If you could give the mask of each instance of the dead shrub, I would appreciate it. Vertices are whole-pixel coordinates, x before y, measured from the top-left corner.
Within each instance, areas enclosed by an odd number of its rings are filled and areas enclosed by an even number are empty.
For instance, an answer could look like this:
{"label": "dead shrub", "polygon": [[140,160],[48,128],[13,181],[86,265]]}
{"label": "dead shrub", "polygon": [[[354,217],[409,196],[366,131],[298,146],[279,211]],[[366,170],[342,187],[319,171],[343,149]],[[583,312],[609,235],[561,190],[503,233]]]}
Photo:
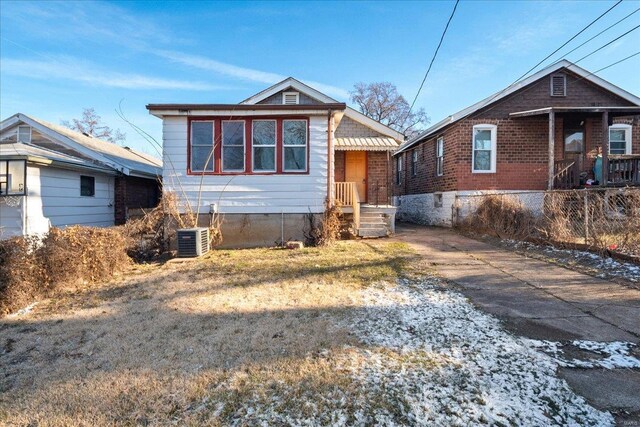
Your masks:
{"label": "dead shrub", "polygon": [[[315,215],[311,213],[307,214],[305,220],[306,226],[304,231],[305,241],[305,245],[310,246],[325,246],[330,244],[339,238],[342,230],[342,209],[336,204],[325,208],[319,224]],[[325,201],[325,206],[329,205]]]}
{"label": "dead shrub", "polygon": [[6,314],[27,304],[38,297],[53,295],[64,286],[96,282],[111,277],[114,273],[125,270],[130,264],[131,260],[127,255],[126,250],[128,245],[127,240],[119,228],[103,228],[72,226],[64,229],[52,228],[44,238],[40,239],[33,237],[18,237],[0,242],[0,314]]}
{"label": "dead shrub", "polygon": [[462,222],[461,226],[466,229],[493,234],[502,239],[506,238],[517,239],[527,239],[535,236],[537,229],[537,221],[535,215],[521,203],[517,200],[511,197],[504,195],[489,195],[482,198],[475,211]]}

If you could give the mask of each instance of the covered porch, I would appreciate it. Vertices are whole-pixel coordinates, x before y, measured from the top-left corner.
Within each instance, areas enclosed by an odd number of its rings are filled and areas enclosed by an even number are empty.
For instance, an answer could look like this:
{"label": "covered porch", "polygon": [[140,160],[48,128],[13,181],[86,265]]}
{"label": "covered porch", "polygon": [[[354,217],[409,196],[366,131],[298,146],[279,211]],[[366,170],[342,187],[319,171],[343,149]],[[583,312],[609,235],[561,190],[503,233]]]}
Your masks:
{"label": "covered porch", "polygon": [[380,136],[376,137],[352,137],[336,138],[334,146],[334,182],[332,200],[341,206],[343,213],[348,215],[358,235],[362,237],[378,237],[387,235],[394,232],[395,213],[396,208],[391,205],[391,182],[392,154],[397,148],[399,144],[394,138]]}
{"label": "covered porch", "polygon": [[511,113],[509,117],[518,118],[548,116],[548,144],[547,189],[563,189],[580,188],[588,185],[611,186],[640,186],[640,142],[633,138],[634,130],[637,126],[637,117],[640,113],[640,107],[552,107]]}

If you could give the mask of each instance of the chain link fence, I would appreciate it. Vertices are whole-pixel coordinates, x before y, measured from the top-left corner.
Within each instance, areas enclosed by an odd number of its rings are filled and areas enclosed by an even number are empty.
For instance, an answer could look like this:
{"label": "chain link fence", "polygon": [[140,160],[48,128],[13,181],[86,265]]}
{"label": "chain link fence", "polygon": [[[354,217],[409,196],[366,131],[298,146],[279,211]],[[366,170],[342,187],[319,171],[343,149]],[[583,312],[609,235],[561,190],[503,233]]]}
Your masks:
{"label": "chain link fence", "polygon": [[572,190],[535,191],[481,194],[457,195],[452,214],[452,221],[454,226],[480,232],[488,232],[503,238],[526,240],[532,239],[555,243],[583,244],[600,251],[613,250],[632,255],[640,256],[640,188],[625,187],[623,188],[600,188]]}

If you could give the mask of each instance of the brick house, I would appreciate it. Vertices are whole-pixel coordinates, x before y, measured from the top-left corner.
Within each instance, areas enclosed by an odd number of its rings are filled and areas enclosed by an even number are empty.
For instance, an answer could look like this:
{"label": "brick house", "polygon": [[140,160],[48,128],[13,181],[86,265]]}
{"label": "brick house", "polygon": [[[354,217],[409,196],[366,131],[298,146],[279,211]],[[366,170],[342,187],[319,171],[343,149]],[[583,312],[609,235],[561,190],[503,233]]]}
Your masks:
{"label": "brick house", "polygon": [[398,219],[434,225],[450,225],[456,195],[475,194],[486,192],[504,192],[575,188],[587,185],[640,185],[640,98],[563,59],[528,78],[446,118],[405,143],[394,153],[393,189]]}
{"label": "brick house", "polygon": [[163,120],[164,191],[175,192],[181,204],[199,212],[199,223],[208,224],[210,211],[216,211],[224,216],[222,231],[225,247],[269,246],[281,241],[303,239],[308,215],[322,215],[327,202],[340,204],[361,236],[383,236],[393,231],[395,208],[390,205],[392,194],[390,182],[392,153],[404,139],[403,135],[307,85],[293,78],[288,78],[236,104],[149,104],[148,111]]}

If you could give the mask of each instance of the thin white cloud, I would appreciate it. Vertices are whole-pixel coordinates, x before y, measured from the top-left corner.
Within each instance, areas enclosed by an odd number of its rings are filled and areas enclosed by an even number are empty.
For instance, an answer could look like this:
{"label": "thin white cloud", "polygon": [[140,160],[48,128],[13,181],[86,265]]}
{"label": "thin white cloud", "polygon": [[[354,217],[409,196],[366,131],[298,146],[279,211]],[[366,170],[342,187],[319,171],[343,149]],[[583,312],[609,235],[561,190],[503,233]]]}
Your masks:
{"label": "thin white cloud", "polygon": [[[192,55],[168,50],[154,49],[149,52],[174,62],[185,66],[213,72],[239,79],[268,84],[274,84],[286,78],[286,76],[274,73],[236,66],[198,55]],[[349,93],[345,90],[341,88],[312,81],[303,81],[304,83],[328,95],[337,97],[343,99],[349,99]]]}
{"label": "thin white cloud", "polygon": [[138,74],[119,73],[107,71],[67,58],[60,61],[45,61],[4,58],[0,60],[2,72],[13,75],[35,79],[48,79],[52,78],[75,81],[91,85],[130,89],[192,90],[212,90],[229,89],[227,87],[212,85],[207,83],[168,79]]}

